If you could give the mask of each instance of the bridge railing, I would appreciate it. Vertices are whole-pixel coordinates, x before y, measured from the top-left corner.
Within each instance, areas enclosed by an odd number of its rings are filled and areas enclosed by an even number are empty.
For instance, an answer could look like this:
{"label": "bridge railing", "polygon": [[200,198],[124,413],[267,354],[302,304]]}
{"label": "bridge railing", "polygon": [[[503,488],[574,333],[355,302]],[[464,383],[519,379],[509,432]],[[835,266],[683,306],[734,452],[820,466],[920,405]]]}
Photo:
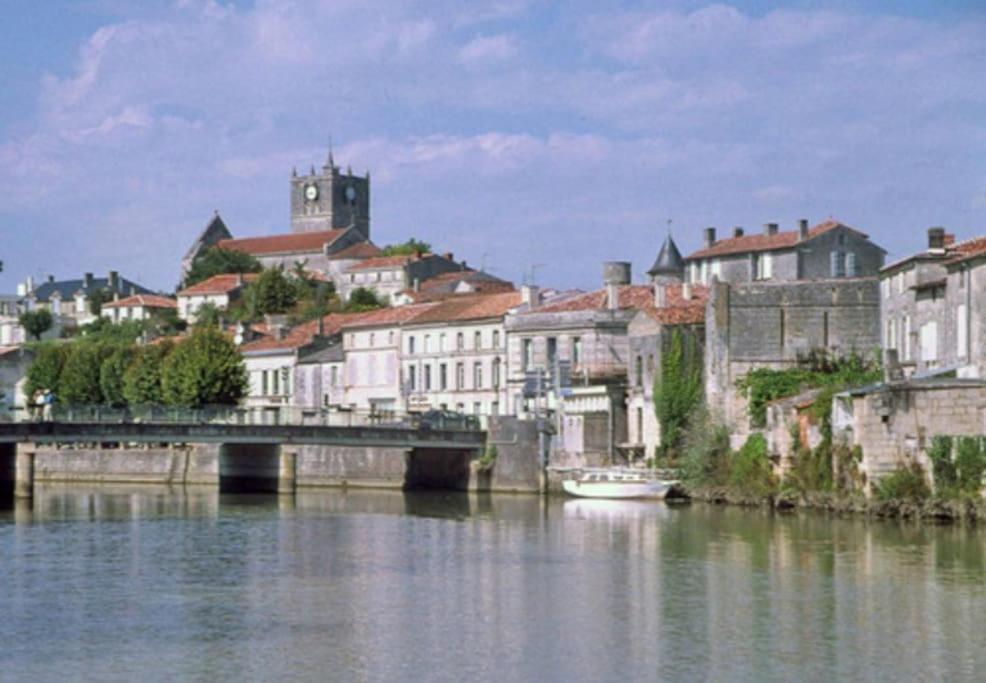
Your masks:
{"label": "bridge railing", "polygon": [[479,420],[474,416],[438,411],[426,413],[409,413],[385,410],[348,410],[315,408],[285,405],[275,406],[243,406],[213,405],[191,408],[154,405],[120,408],[101,405],[73,405],[55,404],[49,410],[16,408],[0,416],[0,421],[26,422],[51,421],[62,423],[161,424],[212,424],[274,426],[381,427],[400,429],[429,429],[447,431],[480,431]]}

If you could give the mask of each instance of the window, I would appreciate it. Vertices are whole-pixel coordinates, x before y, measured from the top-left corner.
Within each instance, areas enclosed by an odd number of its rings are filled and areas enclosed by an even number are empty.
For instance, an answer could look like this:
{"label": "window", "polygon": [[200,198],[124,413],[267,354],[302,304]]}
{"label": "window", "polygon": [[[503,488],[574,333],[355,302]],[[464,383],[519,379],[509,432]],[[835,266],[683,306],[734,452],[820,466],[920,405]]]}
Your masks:
{"label": "window", "polygon": [[755,279],[759,280],[763,280],[772,278],[772,253],[753,254],[753,264],[755,275]]}
{"label": "window", "polygon": [[580,365],[582,358],[582,341],[581,337],[573,337],[572,342],[572,348],[571,361],[573,365]]}
{"label": "window", "polygon": [[478,350],[482,348],[482,335],[481,331],[476,331],[474,334],[474,349]]}
{"label": "window", "polygon": [[464,337],[463,333],[459,332],[456,336],[456,350],[462,351],[464,347]]}
{"label": "window", "polygon": [[901,358],[907,361],[911,361],[911,321],[910,316],[904,316],[902,326],[901,340],[903,349]]}
{"label": "window", "polygon": [[407,346],[409,355],[413,355],[415,352],[415,336],[408,336],[408,342]]}
{"label": "window", "polygon": [[643,363],[642,356],[638,355],[635,359],[634,366],[635,386],[640,387],[643,385]]}
{"label": "window", "polygon": [[260,395],[265,397],[268,393],[268,379],[266,371],[260,371],[261,385],[261,390]]}
{"label": "window", "polygon": [[956,308],[956,327],[957,355],[960,360],[966,358],[968,346],[966,304],[959,304]]}
{"label": "window", "polygon": [[393,331],[389,331],[388,334],[388,345],[392,346],[394,344],[394,340],[395,336]]}
{"label": "window", "polygon": [[277,395],[280,393],[280,389],[279,382],[280,378],[279,374],[276,370],[271,372],[271,395]]}
{"label": "window", "polygon": [[830,252],[830,276],[833,278],[840,278],[845,276],[845,256],[843,252],[836,250]]}
{"label": "window", "polygon": [[446,336],[443,332],[439,337],[439,352],[443,352],[447,350],[446,343]]}
{"label": "window", "polygon": [[499,416],[499,401],[493,401],[490,406],[490,416]]}
{"label": "window", "polygon": [[857,277],[859,274],[858,270],[857,255],[853,252],[849,252],[845,254],[846,262],[846,273],[847,277]]}
{"label": "window", "polygon": [[933,321],[927,323],[920,328],[921,361],[931,363],[937,361],[937,322]]}
{"label": "window", "polygon": [[338,385],[338,369],[335,365],[330,368],[330,386],[334,387]]}
{"label": "window", "polygon": [[441,363],[439,366],[439,390],[446,390],[448,387],[448,383],[447,364]]}
{"label": "window", "polygon": [[426,334],[424,336],[424,353],[430,353],[432,349],[431,348],[431,339],[430,335]]}
{"label": "window", "polygon": [[430,391],[432,387],[431,376],[431,366],[427,364],[423,366],[423,383],[425,391]]}
{"label": "window", "polygon": [[456,363],[456,389],[465,389],[465,368],[464,363]]}
{"label": "window", "polygon": [[523,347],[522,354],[522,362],[524,370],[533,369],[533,339],[524,339],[522,343]]}
{"label": "window", "polygon": [[480,389],[483,387],[482,366],[481,362],[475,362],[473,370],[473,389]]}
{"label": "window", "polygon": [[371,347],[372,348],[375,344],[375,333],[370,332],[369,337],[369,347]]}
{"label": "window", "polygon": [[547,364],[550,372],[554,368],[557,354],[557,339],[554,337],[547,337]]}
{"label": "window", "polygon": [[499,348],[500,342],[500,335],[499,330],[494,330],[492,336],[492,345],[494,349]]}
{"label": "window", "polygon": [[473,414],[477,415],[481,415],[482,413],[482,404],[479,402],[474,402],[473,405]]}
{"label": "window", "polygon": [[412,392],[416,390],[416,369],[413,365],[407,368],[407,386],[408,390]]}
{"label": "window", "polygon": [[498,389],[500,386],[501,366],[501,362],[500,358],[494,358],[492,365],[492,385],[494,389]]}
{"label": "window", "polygon": [[636,438],[637,443],[644,443],[643,434],[643,409],[638,407],[636,410],[636,425],[637,429]]}
{"label": "window", "polygon": [[889,319],[887,322],[885,342],[885,346],[889,349],[897,349],[896,328],[895,320]]}

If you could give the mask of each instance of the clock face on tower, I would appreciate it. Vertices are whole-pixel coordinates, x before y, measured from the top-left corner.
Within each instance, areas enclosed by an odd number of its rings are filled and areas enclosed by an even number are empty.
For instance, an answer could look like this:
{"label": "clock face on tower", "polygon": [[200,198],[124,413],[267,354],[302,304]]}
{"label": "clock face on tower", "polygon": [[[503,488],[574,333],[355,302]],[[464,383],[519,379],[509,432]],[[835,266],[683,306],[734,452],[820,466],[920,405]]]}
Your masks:
{"label": "clock face on tower", "polygon": [[346,200],[351,204],[355,201],[357,193],[355,187],[350,185],[345,188],[344,195]]}
{"label": "clock face on tower", "polygon": [[305,187],[304,194],[306,199],[310,201],[316,200],[318,196],[318,189],[316,185],[310,184]]}

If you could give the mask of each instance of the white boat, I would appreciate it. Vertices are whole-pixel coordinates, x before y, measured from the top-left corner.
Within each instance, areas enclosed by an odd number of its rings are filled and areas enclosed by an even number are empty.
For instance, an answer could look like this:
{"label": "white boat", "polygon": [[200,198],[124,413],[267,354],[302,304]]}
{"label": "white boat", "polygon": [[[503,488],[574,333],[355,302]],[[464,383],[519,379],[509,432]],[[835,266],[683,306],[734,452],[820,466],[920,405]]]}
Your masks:
{"label": "white boat", "polygon": [[676,481],[661,479],[651,472],[627,469],[585,469],[575,478],[562,480],[563,488],[568,495],[585,498],[626,499],[641,498],[664,499]]}

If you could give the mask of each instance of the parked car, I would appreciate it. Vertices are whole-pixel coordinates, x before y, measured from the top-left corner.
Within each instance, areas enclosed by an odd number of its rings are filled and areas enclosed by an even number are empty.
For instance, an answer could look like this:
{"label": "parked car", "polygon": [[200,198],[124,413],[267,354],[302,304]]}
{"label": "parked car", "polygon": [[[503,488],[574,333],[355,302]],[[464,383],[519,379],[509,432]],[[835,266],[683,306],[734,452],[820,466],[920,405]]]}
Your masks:
{"label": "parked car", "polygon": [[453,411],[434,409],[422,413],[418,418],[417,424],[420,429],[449,430],[480,430],[480,424],[477,417]]}

